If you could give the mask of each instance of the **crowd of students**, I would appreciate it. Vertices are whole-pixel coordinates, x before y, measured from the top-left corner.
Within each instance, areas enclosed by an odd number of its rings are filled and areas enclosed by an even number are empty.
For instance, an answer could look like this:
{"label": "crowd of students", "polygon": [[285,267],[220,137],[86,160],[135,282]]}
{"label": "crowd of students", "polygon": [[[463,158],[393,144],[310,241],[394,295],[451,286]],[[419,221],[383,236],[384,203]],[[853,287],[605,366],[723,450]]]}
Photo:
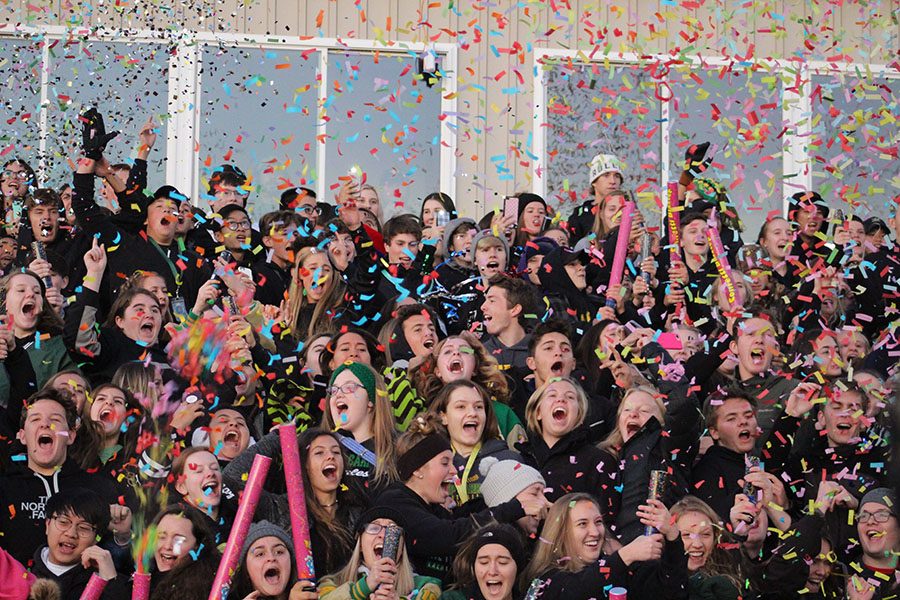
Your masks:
{"label": "crowd of students", "polygon": [[[251,220],[252,182],[233,164],[214,169],[200,198],[191,199],[170,185],[147,191],[147,160],[157,140],[152,119],[141,130],[137,158],[111,165],[102,115],[92,109],[83,115],[82,152],[71,181],[41,188],[26,157],[6,161],[1,184],[5,214],[0,249],[0,550],[0,598],[78,598],[94,574],[107,582],[102,598],[129,598],[134,571],[151,574],[151,599],[207,598],[256,454],[274,459],[228,593],[228,599],[353,600],[491,600],[604,598],[624,587],[630,599],[889,598],[897,596],[900,513],[890,484],[892,413],[898,382],[900,217],[863,219],[813,191],[793,195],[787,215],[771,214],[759,232],[744,231],[736,204],[711,170],[704,143],[689,147],[666,227],[656,215],[634,211],[626,231],[619,224],[633,205],[626,169],[614,155],[598,154],[587,167],[591,186],[581,206],[552,208],[538,195],[522,192],[479,220],[458,214],[452,198],[438,191],[424,199],[418,215],[400,213],[385,221],[378,193],[357,170],[335,183],[333,203],[302,187],[283,192],[279,209]],[[316,581],[298,581],[278,427],[296,424]],[[621,279],[613,269],[617,243],[624,235],[627,258]]]}

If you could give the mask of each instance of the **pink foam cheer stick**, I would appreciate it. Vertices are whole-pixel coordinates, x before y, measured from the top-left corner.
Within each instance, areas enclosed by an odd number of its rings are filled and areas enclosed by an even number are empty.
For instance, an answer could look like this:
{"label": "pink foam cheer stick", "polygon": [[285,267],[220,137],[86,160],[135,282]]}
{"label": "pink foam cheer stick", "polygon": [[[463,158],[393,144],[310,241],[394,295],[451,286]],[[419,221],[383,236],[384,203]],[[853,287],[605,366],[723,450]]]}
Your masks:
{"label": "pink foam cheer stick", "polygon": [[80,597],[80,600],[99,600],[107,584],[107,581],[95,573],[90,576],[90,578]]}
{"label": "pink foam cheer stick", "polygon": [[[621,283],[627,255],[629,247],[629,243],[634,207],[634,202],[628,201],[623,205],[622,212],[622,217],[619,226],[615,252],[610,274],[609,286],[606,290],[611,290],[616,286]],[[616,305],[616,298],[608,291],[606,298],[606,306],[614,308]]]}
{"label": "pink foam cheer stick", "polygon": [[726,289],[727,295],[727,299],[729,306],[734,306],[736,299],[736,293],[734,280],[725,249],[722,243],[718,228],[714,226],[715,213],[710,216],[710,224],[707,230],[707,236],[710,247],[711,254],[711,258]]}
{"label": "pink foam cheer stick", "polygon": [[245,487],[240,499],[238,509],[209,596],[209,600],[222,600],[227,597],[231,584],[231,579],[238,564],[241,549],[245,540],[255,512],[271,462],[271,458],[258,454],[254,458]]}
{"label": "pink foam cheer stick", "polygon": [[133,577],[132,600],[148,600],[150,595],[150,574],[148,573],[136,572]]}
{"label": "pink foam cheer stick", "polygon": [[295,551],[295,560],[299,580],[315,581],[315,573],[311,551],[311,547],[301,463],[298,445],[296,428],[292,422],[279,426],[279,435],[281,446],[290,515],[292,537]]}

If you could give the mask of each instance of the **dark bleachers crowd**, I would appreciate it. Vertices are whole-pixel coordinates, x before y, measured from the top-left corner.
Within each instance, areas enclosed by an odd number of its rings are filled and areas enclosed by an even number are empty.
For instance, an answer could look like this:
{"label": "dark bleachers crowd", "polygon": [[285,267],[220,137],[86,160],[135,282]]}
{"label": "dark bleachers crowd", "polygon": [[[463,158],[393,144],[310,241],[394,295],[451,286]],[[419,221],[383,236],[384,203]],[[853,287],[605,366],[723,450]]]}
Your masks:
{"label": "dark bleachers crowd", "polygon": [[[285,190],[278,209],[251,220],[252,184],[237,165],[214,168],[197,199],[169,186],[147,190],[147,161],[157,140],[152,119],[141,129],[137,159],[112,165],[101,114],[84,113],[81,152],[71,182],[40,188],[28,156],[6,161],[2,174],[4,224],[0,252],[0,598],[79,598],[92,579],[105,582],[101,598],[131,598],[136,572],[149,574],[150,599],[207,599],[257,454],[273,459],[231,579],[228,599],[353,600],[538,600],[612,598],[692,599],[897,598],[900,516],[891,476],[892,423],[898,380],[900,217],[862,219],[845,202],[810,191],[793,194],[786,215],[770,214],[760,231],[744,231],[737,202],[716,178],[704,143],[690,146],[663,220],[636,208],[619,158],[600,153],[585,167],[592,185],[583,205],[552,208],[538,194],[519,193],[479,220],[458,213],[452,198],[438,191],[425,198],[418,213],[384,218],[382,201],[363,173],[345,164],[328,200],[303,187]],[[315,581],[298,574],[278,426],[296,425]]]}

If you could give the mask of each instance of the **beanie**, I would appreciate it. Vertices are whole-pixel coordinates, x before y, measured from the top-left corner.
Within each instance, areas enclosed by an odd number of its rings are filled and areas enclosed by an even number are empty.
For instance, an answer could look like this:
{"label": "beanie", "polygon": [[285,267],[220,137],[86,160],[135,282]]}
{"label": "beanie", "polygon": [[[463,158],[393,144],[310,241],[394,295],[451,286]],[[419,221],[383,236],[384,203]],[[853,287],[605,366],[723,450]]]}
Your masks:
{"label": "beanie", "polygon": [[534,468],[514,460],[499,460],[495,457],[488,456],[481,459],[479,466],[479,470],[483,478],[481,485],[481,491],[483,499],[488,507],[495,507],[511,500],[524,490],[535,483],[547,485],[542,475]]}
{"label": "beanie", "polygon": [[449,250],[453,237],[458,229],[464,225],[469,225],[471,229],[477,228],[476,222],[472,218],[462,217],[450,220],[444,228],[442,239],[444,251],[449,254],[450,250]]}
{"label": "beanie", "polygon": [[377,504],[366,510],[361,514],[357,523],[357,534],[361,533],[365,529],[367,525],[378,519],[387,519],[392,521],[402,528],[404,525],[404,517],[402,512],[391,506]]}
{"label": "beanie", "polygon": [[512,526],[504,524],[493,524],[487,526],[473,534],[474,540],[473,548],[475,557],[482,547],[492,544],[497,544],[502,546],[508,550],[517,566],[517,572],[522,573],[527,563],[525,551],[521,536]]}
{"label": "beanie", "polygon": [[509,261],[509,244],[505,236],[501,235],[500,236],[496,235],[489,229],[485,229],[476,234],[473,240],[470,252],[470,260],[474,263],[477,247],[481,241],[488,238],[499,240],[504,250],[507,260],[507,264]]}
{"label": "beanie", "polygon": [[245,562],[247,553],[253,544],[260,539],[266,537],[276,537],[285,544],[291,554],[294,555],[294,550],[293,543],[290,536],[283,529],[268,521],[264,520],[259,522],[251,524],[241,550],[241,563]]}
{"label": "beanie", "polygon": [[367,392],[369,401],[373,403],[376,401],[376,384],[372,369],[360,363],[352,362],[348,361],[339,366],[333,373],[329,382],[329,387],[333,385],[338,375],[347,370],[354,374],[359,380]]}
{"label": "beanie", "polygon": [[897,516],[897,510],[894,492],[888,488],[880,487],[882,488],[875,488],[867,492],[862,498],[859,504],[860,511],[865,503],[873,503],[882,505],[888,508],[893,515]]}

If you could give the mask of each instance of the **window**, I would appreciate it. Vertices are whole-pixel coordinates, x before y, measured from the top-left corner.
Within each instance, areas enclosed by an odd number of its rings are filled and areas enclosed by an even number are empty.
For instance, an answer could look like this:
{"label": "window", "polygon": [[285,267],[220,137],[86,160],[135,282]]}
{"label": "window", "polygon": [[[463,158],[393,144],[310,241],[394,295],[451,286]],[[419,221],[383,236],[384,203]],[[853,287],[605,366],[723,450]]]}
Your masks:
{"label": "window", "polygon": [[566,217],[572,208],[590,197],[589,165],[594,155],[601,153],[614,154],[624,162],[626,169],[624,187],[635,190],[642,209],[656,212],[655,199],[660,187],[659,166],[661,142],[660,103],[655,97],[655,86],[648,72],[630,64],[573,63],[568,61],[548,61],[539,68],[543,68],[547,89],[546,95],[547,129],[546,165],[548,172],[546,196],[551,205],[564,206],[561,210]]}
{"label": "window", "polygon": [[889,216],[900,198],[900,126],[897,122],[900,72],[870,64],[864,73],[856,68],[834,71],[834,66],[708,61],[678,62],[668,56],[623,55],[586,57],[574,51],[550,49],[535,51],[535,155],[543,158],[533,188],[567,212],[565,203],[586,198],[586,162],[598,151],[612,152],[624,160],[629,170],[625,185],[655,195],[663,183],[677,179],[683,167],[685,151],[693,144],[709,140],[714,163],[708,175],[724,185],[744,224],[744,241],[752,241],[767,216],[785,210],[787,198],[798,190],[815,189],[831,202],[845,201],[848,211],[863,216]]}
{"label": "window", "polygon": [[4,89],[0,101],[4,117],[0,122],[0,164],[19,156],[28,162],[33,168],[37,169],[40,137],[40,97],[42,58],[42,51],[39,43],[28,40],[9,38],[0,38],[0,85]]}
{"label": "window", "polygon": [[282,190],[302,186],[315,190],[318,183],[316,125],[318,116],[319,72],[319,52],[314,50],[288,50],[273,48],[251,48],[205,45],[202,50],[201,89],[201,105],[199,129],[199,207],[208,208],[208,180],[213,170],[225,163],[237,164],[251,179],[253,190],[248,206],[252,217],[257,221],[264,213],[277,209]]}
{"label": "window", "polygon": [[858,214],[862,219],[874,215],[885,218],[891,215],[900,194],[900,162],[897,157],[900,144],[900,126],[896,120],[900,110],[900,79],[858,72],[814,73],[811,79],[812,129],[809,153],[812,162],[814,187],[819,190],[823,197],[836,204],[844,201],[846,213]]}
{"label": "window", "polygon": [[158,127],[157,143],[148,166],[148,189],[153,190],[165,183],[166,167],[164,159],[166,152],[169,52],[166,44],[146,42],[107,42],[73,38],[53,39],[48,37],[49,57],[46,175],[48,182],[55,187],[71,180],[71,174],[81,141],[81,124],[78,118],[89,106],[96,106],[103,114],[107,131],[120,130],[120,135],[110,143],[107,152],[109,163],[131,162],[139,144],[137,135],[149,116],[153,115]]}
{"label": "window", "polygon": [[330,51],[328,57],[328,85],[325,105],[327,141],[325,167],[326,185],[331,186],[355,164],[360,166],[370,184],[378,191],[385,217],[402,212],[418,214],[422,199],[429,194],[440,190],[440,149],[441,81],[429,87],[418,71],[416,56],[407,53],[393,54]]}
{"label": "window", "polygon": [[722,66],[681,65],[669,72],[668,79],[672,92],[669,113],[669,180],[677,181],[683,169],[685,152],[691,145],[707,141],[711,143],[707,156],[714,159],[708,175],[724,186],[745,227],[744,241],[752,241],[771,211],[780,212],[783,203],[782,192],[783,161],[782,150],[784,127],[781,77],[779,71],[768,69],[763,65],[746,66],[730,63]]}

